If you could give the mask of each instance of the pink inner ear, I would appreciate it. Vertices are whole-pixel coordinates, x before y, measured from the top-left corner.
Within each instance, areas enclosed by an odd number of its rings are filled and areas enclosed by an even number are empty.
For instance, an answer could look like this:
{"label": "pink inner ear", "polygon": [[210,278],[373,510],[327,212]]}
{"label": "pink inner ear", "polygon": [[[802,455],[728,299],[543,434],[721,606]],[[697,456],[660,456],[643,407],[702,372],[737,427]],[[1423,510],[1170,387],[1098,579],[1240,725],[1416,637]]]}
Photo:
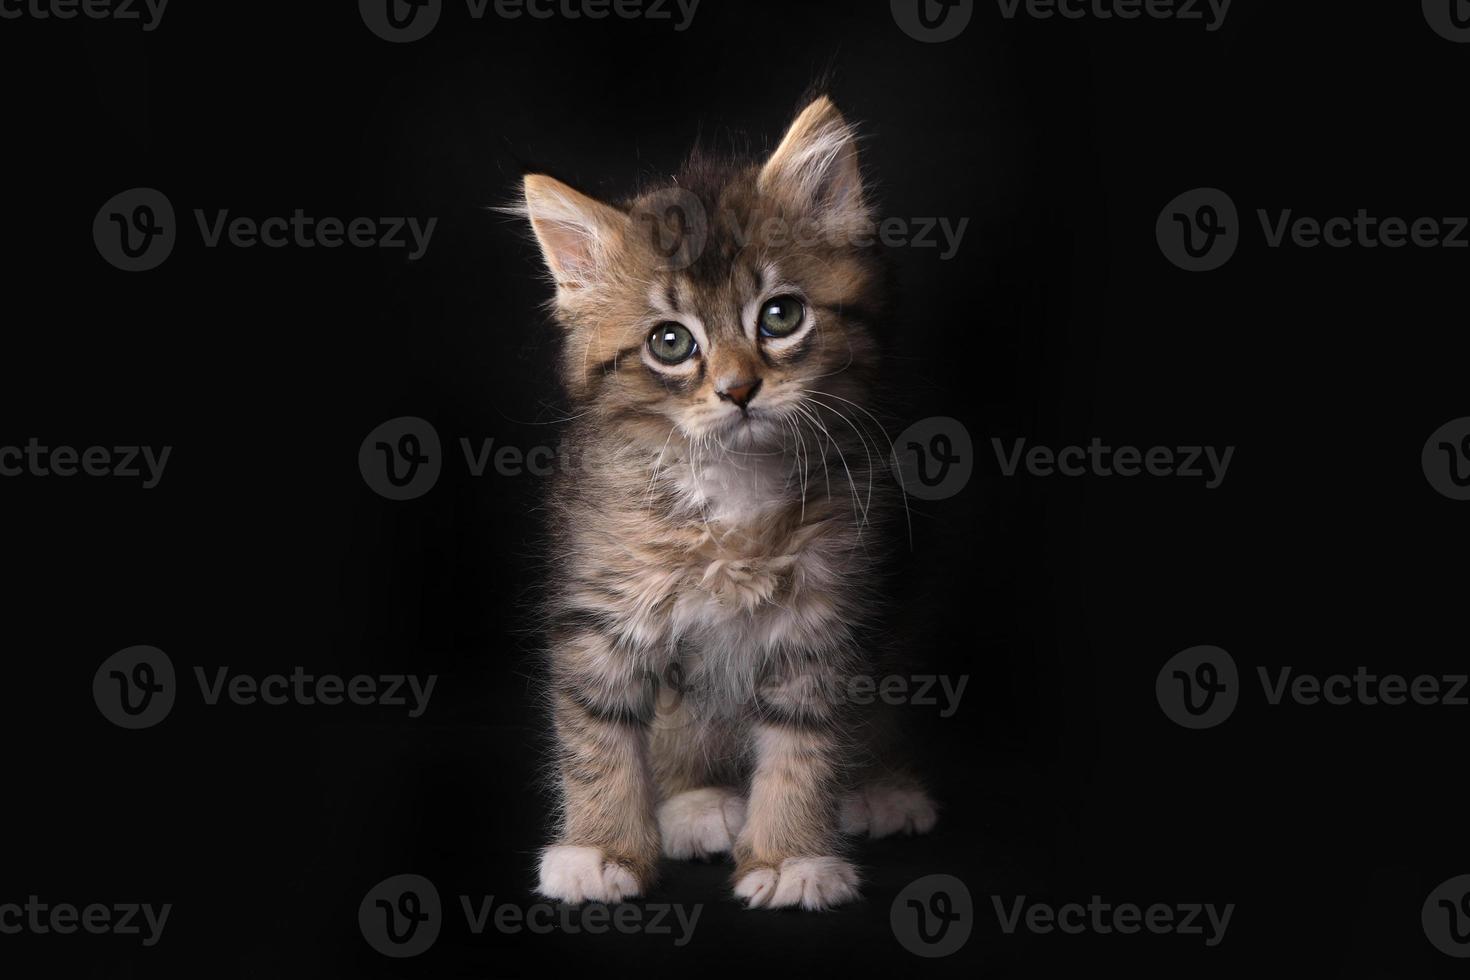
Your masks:
{"label": "pink inner ear", "polygon": [[554,273],[560,278],[575,280],[585,280],[593,273],[596,263],[595,240],[588,228],[575,222],[549,219],[533,219],[533,225]]}

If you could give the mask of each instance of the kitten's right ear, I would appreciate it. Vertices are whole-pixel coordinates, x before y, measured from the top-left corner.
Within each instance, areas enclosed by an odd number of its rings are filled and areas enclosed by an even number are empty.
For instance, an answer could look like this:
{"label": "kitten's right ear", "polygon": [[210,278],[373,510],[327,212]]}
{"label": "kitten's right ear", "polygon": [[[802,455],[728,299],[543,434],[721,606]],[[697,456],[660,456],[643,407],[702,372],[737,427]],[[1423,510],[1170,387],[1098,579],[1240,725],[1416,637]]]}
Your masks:
{"label": "kitten's right ear", "polygon": [[758,186],[762,193],[770,194],[838,226],[859,230],[865,227],[869,217],[864,185],[858,162],[857,134],[828,97],[820,96],[802,110],[759,173]]}
{"label": "kitten's right ear", "polygon": [[581,288],[594,284],[604,276],[613,255],[619,246],[630,222],[626,214],[579,192],[558,180],[544,175],[532,174],[523,178],[524,209],[539,243],[549,270],[559,287]]}

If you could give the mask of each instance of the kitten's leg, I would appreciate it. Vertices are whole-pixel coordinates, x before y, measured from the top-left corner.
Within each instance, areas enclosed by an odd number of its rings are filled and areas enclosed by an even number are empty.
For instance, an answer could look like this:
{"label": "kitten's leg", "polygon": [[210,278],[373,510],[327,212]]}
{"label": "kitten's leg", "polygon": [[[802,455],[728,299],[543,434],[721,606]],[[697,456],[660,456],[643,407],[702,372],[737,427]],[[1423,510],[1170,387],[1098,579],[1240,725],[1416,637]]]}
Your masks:
{"label": "kitten's leg", "polygon": [[577,637],[557,651],[558,667],[554,679],[554,715],[562,805],[562,827],[556,843],[542,851],[538,891],[547,897],[571,903],[587,901],[615,902],[641,894],[653,879],[659,848],[658,830],[654,818],[654,792],[648,766],[645,728],[648,715],[648,688],[619,659],[601,635],[589,634]]}
{"label": "kitten's leg", "polygon": [[677,860],[706,859],[730,852],[746,820],[746,800],[735,788],[719,786],[687,790],[671,795],[658,806],[657,816],[664,855]]}
{"label": "kitten's leg", "polygon": [[910,835],[925,834],[933,829],[938,819],[937,808],[933,800],[917,780],[902,774],[860,781],[858,788],[844,796],[839,823],[842,833],[852,835],[866,835],[876,839],[898,834]]}
{"label": "kitten's leg", "polygon": [[734,724],[722,714],[713,711],[692,690],[682,689],[673,696],[661,697],[650,735],[652,762],[661,801],[656,812],[665,856],[679,860],[706,859],[729,852],[745,822],[746,800],[736,787],[742,781],[739,763],[741,747]]}
{"label": "kitten's leg", "polygon": [[915,756],[915,750],[906,738],[899,718],[892,706],[880,706],[866,715],[861,756],[855,761],[850,791],[844,794],[839,819],[839,827],[844,834],[869,836],[876,839],[898,834],[911,835],[929,833],[938,821],[937,807],[920,780],[908,767],[907,760]]}
{"label": "kitten's leg", "polygon": [[817,685],[809,676],[762,688],[759,718],[753,729],[755,764],[749,796],[747,822],[734,850],[737,861],[735,893],[753,908],[799,907],[818,910],[850,901],[858,896],[857,870],[839,855],[841,839],[837,831],[838,795],[842,780],[843,737],[836,709],[827,699],[810,695]]}

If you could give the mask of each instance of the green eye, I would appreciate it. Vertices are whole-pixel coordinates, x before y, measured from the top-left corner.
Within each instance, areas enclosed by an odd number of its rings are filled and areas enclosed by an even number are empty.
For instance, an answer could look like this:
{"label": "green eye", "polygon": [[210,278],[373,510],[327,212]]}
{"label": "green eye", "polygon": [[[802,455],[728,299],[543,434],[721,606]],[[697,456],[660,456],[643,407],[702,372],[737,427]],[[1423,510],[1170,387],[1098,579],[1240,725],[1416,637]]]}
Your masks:
{"label": "green eye", "polygon": [[791,296],[782,296],[767,301],[762,307],[758,322],[760,336],[778,338],[790,335],[803,323],[806,311],[801,301]]}
{"label": "green eye", "polygon": [[697,344],[691,332],[684,325],[674,322],[665,322],[655,328],[649,338],[648,345],[651,352],[656,359],[667,364],[678,364],[690,358],[697,350]]}

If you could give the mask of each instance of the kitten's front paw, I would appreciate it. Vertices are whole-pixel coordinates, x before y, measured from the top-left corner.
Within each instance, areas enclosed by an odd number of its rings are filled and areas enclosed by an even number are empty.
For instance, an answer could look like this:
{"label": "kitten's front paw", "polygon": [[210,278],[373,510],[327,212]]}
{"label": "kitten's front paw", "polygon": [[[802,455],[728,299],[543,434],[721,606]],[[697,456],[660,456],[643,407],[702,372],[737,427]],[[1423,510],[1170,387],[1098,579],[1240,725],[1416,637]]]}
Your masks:
{"label": "kitten's front paw", "polygon": [[852,901],[859,897],[857,871],[850,863],[839,857],[789,857],[776,868],[757,868],[742,875],[735,885],[735,895],[747,902],[747,907],[772,909],[797,906],[809,910],[821,910]]}
{"label": "kitten's front paw", "polygon": [[572,904],[580,904],[587,901],[615,903],[641,894],[641,886],[636,876],[624,866],[606,859],[602,851],[595,847],[566,845],[556,845],[544,849],[540,864],[538,892],[548,898]]}
{"label": "kitten's front paw", "polygon": [[845,834],[858,835],[865,834],[876,839],[900,833],[907,835],[926,834],[937,824],[937,809],[931,798],[921,789],[915,787],[874,784],[848,795],[843,801],[838,828]]}
{"label": "kitten's front paw", "polygon": [[702,788],[675,794],[659,806],[657,816],[661,834],[664,854],[671,858],[682,860],[694,858],[704,859],[716,854],[729,852],[745,821],[746,801],[732,790],[721,788]]}

